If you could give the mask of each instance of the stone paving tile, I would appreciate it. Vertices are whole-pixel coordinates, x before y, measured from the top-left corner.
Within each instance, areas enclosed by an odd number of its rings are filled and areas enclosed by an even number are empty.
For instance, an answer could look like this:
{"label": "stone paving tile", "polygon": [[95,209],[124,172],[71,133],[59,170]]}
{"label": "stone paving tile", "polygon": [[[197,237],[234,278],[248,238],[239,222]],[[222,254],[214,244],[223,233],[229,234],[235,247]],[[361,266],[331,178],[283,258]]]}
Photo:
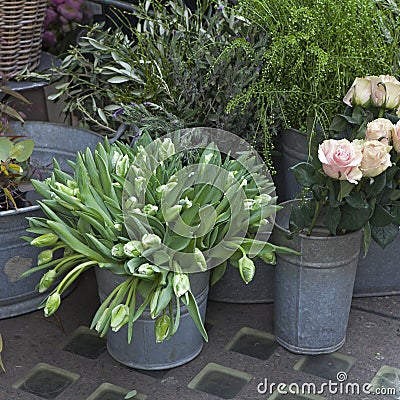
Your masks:
{"label": "stone paving tile", "polygon": [[196,377],[187,385],[191,389],[209,393],[224,399],[234,399],[246,384],[252,380],[252,376],[244,372],[213,363],[209,363]]}
{"label": "stone paving tile", "polygon": [[347,380],[347,374],[355,362],[356,358],[338,353],[333,353],[331,354],[317,355],[307,356],[303,356],[294,367],[295,370],[313,375],[333,381]]}
{"label": "stone paving tile", "polygon": [[100,338],[96,332],[83,325],[75,330],[72,334],[68,336],[66,341],[62,346],[62,350],[66,351],[85,357],[92,359],[97,359],[106,349],[106,341],[104,338]]}
{"label": "stone paving tile", "polygon": [[373,379],[371,383],[372,389],[371,391],[377,395],[385,395],[387,399],[400,399],[400,369],[389,366],[383,365],[379,370]]}
{"label": "stone paving tile", "polygon": [[[126,395],[130,391],[126,389],[120,387],[109,383],[104,383],[98,387],[86,400],[124,400]],[[131,399],[136,400],[146,400],[147,396],[140,393],[138,393]]]}
{"label": "stone paving tile", "polygon": [[265,332],[246,327],[240,329],[226,347],[226,349],[239,353],[243,354],[263,360],[267,360],[274,352],[277,347],[277,344],[273,335]]}
{"label": "stone paving tile", "polygon": [[29,371],[27,375],[16,382],[12,387],[27,392],[45,399],[54,399],[72,383],[79,379],[79,375],[70,372],[44,363],[39,363]]}

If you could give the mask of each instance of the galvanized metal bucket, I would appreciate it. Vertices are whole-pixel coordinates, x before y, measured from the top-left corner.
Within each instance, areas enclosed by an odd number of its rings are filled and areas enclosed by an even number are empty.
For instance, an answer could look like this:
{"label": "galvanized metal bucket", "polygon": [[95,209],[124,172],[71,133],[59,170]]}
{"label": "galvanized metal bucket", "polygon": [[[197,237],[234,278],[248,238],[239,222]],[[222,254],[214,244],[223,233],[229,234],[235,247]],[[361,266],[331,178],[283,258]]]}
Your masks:
{"label": "galvanized metal bucket", "polygon": [[295,353],[306,354],[316,354],[331,353],[341,348],[345,341],[353,289],[362,237],[363,232],[359,231],[340,236],[328,236],[325,230],[316,228],[314,236],[299,235],[293,239],[288,239],[288,224],[291,208],[299,202],[290,201],[282,203],[283,209],[277,213],[275,226],[270,241],[275,244],[292,248],[302,253],[302,256],[277,254],[277,259],[275,281],[275,334],[277,342],[287,349]]}
{"label": "galvanized metal bucket", "polygon": [[224,275],[216,284],[210,287],[209,300],[220,302],[229,303],[249,304],[254,303],[269,303],[273,302],[274,290],[274,284],[275,266],[264,263],[261,259],[255,259],[256,272],[254,278],[247,286],[242,279],[237,268],[236,268],[231,265],[228,266]]}
{"label": "galvanized metal bucket", "polygon": [[367,256],[364,258],[362,249],[360,254],[353,295],[353,297],[362,297],[379,296],[400,295],[400,237],[397,237],[394,241],[383,250],[375,241],[371,243]]}
{"label": "galvanized metal bucket", "polygon": [[[134,324],[132,342],[128,345],[127,338],[127,328],[125,325],[119,332],[107,331],[107,348],[109,353],[115,360],[128,367],[147,370],[162,370],[180,366],[192,360],[201,352],[203,345],[203,339],[190,316],[186,307],[181,305],[180,323],[177,332],[167,341],[156,344],[154,332],[155,320],[151,319],[149,311],[147,309]],[[191,288],[198,305],[203,324],[205,319],[209,286],[209,271],[190,275]],[[108,294],[119,284],[125,280],[124,276],[117,275],[103,269],[97,268],[96,273],[100,301],[104,301]]]}
{"label": "galvanized metal bucket", "polygon": [[285,129],[280,132],[279,137],[279,149],[281,153],[279,156],[274,157],[274,165],[277,173],[273,176],[278,197],[281,202],[294,198],[300,192],[300,187],[296,181],[290,168],[301,162],[306,162],[308,158],[308,146],[307,135],[295,129]]}
{"label": "galvanized metal bucket", "polygon": [[[47,294],[41,294],[37,292],[36,287],[42,274],[40,272],[21,279],[20,275],[32,267],[36,266],[37,255],[42,249],[37,249],[19,237],[28,234],[24,231],[29,227],[26,217],[40,217],[44,216],[38,205],[33,205],[17,210],[12,210],[0,212],[0,224],[2,228],[0,234],[0,319],[23,314],[35,310]],[[77,151],[83,150],[87,147],[94,148],[99,141],[103,141],[102,137],[90,131],[57,124],[42,122],[27,122],[23,125],[13,123],[12,128],[15,134],[26,136],[35,140],[35,147],[31,158],[39,169],[40,176],[44,178],[49,175],[52,168],[52,161],[53,157],[57,159],[63,169],[67,172],[72,171],[66,160],[75,160]],[[35,204],[35,192],[29,196],[33,204]]]}

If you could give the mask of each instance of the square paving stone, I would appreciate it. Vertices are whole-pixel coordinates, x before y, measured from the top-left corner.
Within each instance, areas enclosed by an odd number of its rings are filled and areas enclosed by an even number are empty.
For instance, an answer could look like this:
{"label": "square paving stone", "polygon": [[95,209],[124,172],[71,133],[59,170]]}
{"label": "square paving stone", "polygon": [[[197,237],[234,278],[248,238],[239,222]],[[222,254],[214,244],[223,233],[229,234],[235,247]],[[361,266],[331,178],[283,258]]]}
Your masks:
{"label": "square paving stone", "polygon": [[372,393],[376,393],[376,395],[387,396],[384,398],[391,399],[400,399],[400,369],[395,368],[388,366],[382,366],[377,373],[373,379],[371,383],[372,388],[371,391]]}
{"label": "square paving stone", "polygon": [[233,399],[252,378],[252,376],[244,372],[213,363],[209,363],[200,372],[188,385],[188,388],[208,393],[224,399]]}
{"label": "square paving stone", "polygon": [[[126,394],[131,391],[109,383],[103,383],[85,400],[124,400]],[[145,400],[148,396],[139,393],[131,398],[134,400]]]}
{"label": "square paving stone", "polygon": [[92,359],[96,359],[103,353],[106,348],[106,341],[104,338],[100,338],[96,332],[84,326],[81,326],[72,333],[67,339],[62,349],[62,350]]}
{"label": "square paving stone", "polygon": [[302,357],[296,364],[294,367],[295,370],[303,372],[333,381],[343,382],[347,380],[347,374],[355,362],[357,360],[353,357],[337,353],[330,354],[307,356]]}
{"label": "square paving stone", "polygon": [[275,337],[271,334],[261,331],[246,327],[244,327],[238,331],[226,347],[226,349],[263,360],[267,360],[274,352],[277,346],[276,344]]}
{"label": "square paving stone", "polygon": [[13,387],[46,399],[54,399],[72,383],[79,379],[79,375],[44,363],[39,363],[29,371],[27,375],[16,382]]}

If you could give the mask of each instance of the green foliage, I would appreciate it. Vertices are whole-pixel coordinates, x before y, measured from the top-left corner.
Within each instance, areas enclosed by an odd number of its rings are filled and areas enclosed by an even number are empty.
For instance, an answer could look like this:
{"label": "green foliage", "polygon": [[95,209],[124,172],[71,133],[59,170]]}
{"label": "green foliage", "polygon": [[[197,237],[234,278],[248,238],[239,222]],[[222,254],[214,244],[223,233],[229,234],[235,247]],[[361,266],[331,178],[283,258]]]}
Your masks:
{"label": "green foliage", "polygon": [[240,0],[238,11],[250,24],[254,24],[271,36],[271,44],[264,49],[264,61],[261,81],[254,85],[248,92],[249,97],[257,94],[266,96],[280,106],[281,116],[284,126],[306,131],[307,116],[313,118],[326,132],[332,119],[339,111],[342,105],[342,99],[356,76],[389,74],[394,75],[398,72],[400,20],[398,6],[393,2],[366,0],[345,0],[339,2],[335,0]]}
{"label": "green foliage", "polygon": [[[122,14],[116,13],[116,27],[105,31],[103,25],[95,25],[66,56],[58,73],[67,76],[67,82],[57,86],[58,92],[49,97],[55,100],[63,94],[67,95],[65,111],[75,113],[81,122],[92,129],[112,136],[121,122],[128,126],[127,136],[134,135],[136,131],[161,132],[174,130],[178,127],[202,126],[220,128],[239,135],[264,152],[268,161],[271,147],[273,112],[265,103],[261,106],[250,98],[227,108],[229,103],[259,79],[264,49],[268,46],[269,36],[247,24],[235,15],[235,9],[225,1],[201,0],[193,13],[181,0],[166,3],[141,1],[135,6],[132,15],[138,19],[138,27],[132,27]],[[130,33],[126,36],[120,27],[125,26]]]}
{"label": "green foliage", "polygon": [[17,208],[18,201],[21,196],[19,189],[21,181],[29,179],[29,173],[28,162],[33,150],[34,144],[33,140],[23,140],[23,136],[13,135],[8,128],[8,118],[14,118],[22,122],[24,121],[21,114],[8,104],[11,97],[27,103],[28,102],[23,96],[12,90],[6,87],[0,87],[0,93],[2,92],[7,100],[0,101],[0,192],[0,211],[12,208]]}

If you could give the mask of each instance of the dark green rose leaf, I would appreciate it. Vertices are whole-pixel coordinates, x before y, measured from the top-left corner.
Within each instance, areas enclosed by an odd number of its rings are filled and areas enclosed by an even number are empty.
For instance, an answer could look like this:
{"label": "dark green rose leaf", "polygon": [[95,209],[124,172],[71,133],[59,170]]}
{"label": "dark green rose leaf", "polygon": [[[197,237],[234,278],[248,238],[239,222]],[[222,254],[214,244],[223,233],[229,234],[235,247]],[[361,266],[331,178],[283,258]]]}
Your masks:
{"label": "dark green rose leaf", "polygon": [[383,173],[372,179],[373,179],[373,183],[368,186],[367,187],[365,191],[367,198],[370,198],[375,196],[379,194],[384,188],[386,184],[386,175],[387,174]]}
{"label": "dark green rose leaf", "polygon": [[334,117],[329,128],[329,130],[339,132],[345,131],[347,128],[347,122],[345,118],[339,115],[335,117]]}
{"label": "dark green rose leaf", "polygon": [[341,219],[337,229],[349,231],[355,231],[361,229],[369,219],[370,215],[370,208],[356,209],[347,204],[345,204],[341,209]]}
{"label": "dark green rose leaf", "polygon": [[307,187],[311,187],[315,182],[316,184],[316,172],[314,168],[311,164],[304,162],[302,162],[292,167],[291,169],[297,182],[300,186]]}
{"label": "dark green rose leaf", "polygon": [[330,207],[327,208],[326,219],[326,225],[332,235],[336,235],[337,231],[337,228],[339,224],[341,216],[341,212],[339,207],[334,208]]}
{"label": "dark green rose leaf", "polygon": [[353,193],[345,198],[346,203],[353,207],[357,209],[366,208],[370,207],[369,206],[365,195],[363,192],[355,192],[357,193]]}
{"label": "dark green rose leaf", "polygon": [[386,210],[381,206],[377,205],[375,208],[374,212],[370,220],[370,222],[373,226],[377,226],[382,227],[389,225],[394,221],[395,217]]}
{"label": "dark green rose leaf", "polygon": [[387,247],[396,237],[398,233],[400,227],[396,224],[392,224],[382,227],[376,226],[372,226],[371,232],[372,236],[373,239],[383,248]]}

